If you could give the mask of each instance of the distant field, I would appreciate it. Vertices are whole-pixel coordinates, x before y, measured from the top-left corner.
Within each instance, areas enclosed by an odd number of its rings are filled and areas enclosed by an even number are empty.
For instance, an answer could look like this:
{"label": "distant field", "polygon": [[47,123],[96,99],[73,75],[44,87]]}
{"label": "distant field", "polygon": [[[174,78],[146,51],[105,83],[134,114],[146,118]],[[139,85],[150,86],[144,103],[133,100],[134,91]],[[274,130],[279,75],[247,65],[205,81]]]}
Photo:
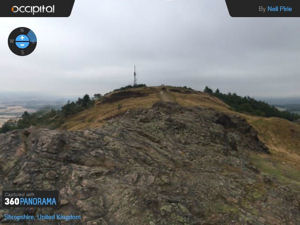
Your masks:
{"label": "distant field", "polygon": [[15,119],[17,117],[15,116],[9,116],[5,115],[4,117],[4,115],[0,115],[0,127],[6,122],[11,119]]}
{"label": "distant field", "polygon": [[300,114],[300,104],[287,104],[283,105],[275,105],[278,110],[283,111],[288,111],[292,113]]}
{"label": "distant field", "polygon": [[36,110],[26,108],[22,106],[11,106],[3,107],[3,105],[0,109],[0,116],[3,115],[20,115],[24,113],[26,111],[28,111],[30,113],[34,112]]}
{"label": "distant field", "polygon": [[289,105],[285,105],[281,106],[284,107],[286,110],[291,112],[300,114],[300,104],[287,104]]}
{"label": "distant field", "polygon": [[26,111],[31,112],[29,113],[35,112],[35,110],[26,108],[22,106],[7,106],[1,105],[0,110],[0,127],[6,122],[9,120],[18,118],[19,117]]}

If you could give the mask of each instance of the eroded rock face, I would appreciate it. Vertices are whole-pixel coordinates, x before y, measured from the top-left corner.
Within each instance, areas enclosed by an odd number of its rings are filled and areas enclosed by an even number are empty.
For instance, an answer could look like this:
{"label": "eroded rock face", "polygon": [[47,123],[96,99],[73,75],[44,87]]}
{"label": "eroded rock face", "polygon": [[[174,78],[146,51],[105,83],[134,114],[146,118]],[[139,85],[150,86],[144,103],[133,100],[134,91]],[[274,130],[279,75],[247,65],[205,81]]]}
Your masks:
{"label": "eroded rock face", "polygon": [[[271,179],[263,176],[259,172],[248,160],[248,154],[252,151],[269,154],[268,150],[259,140],[255,131],[243,119],[227,115],[211,110],[196,108],[184,108],[172,103],[157,103],[151,109],[132,111],[110,121],[103,128],[74,132],[31,129],[24,131],[17,131],[4,135],[0,135],[0,190],[60,190],[61,206],[57,211],[50,209],[37,209],[31,213],[37,214],[46,213],[80,214],[83,218],[81,222],[63,222],[60,224],[141,225],[159,225],[244,224],[300,224],[300,203],[299,196],[287,187],[281,186]],[[23,214],[27,208],[10,211],[10,213]],[[0,222],[3,214],[9,211],[0,209]],[[33,224],[46,224],[36,222]]]}

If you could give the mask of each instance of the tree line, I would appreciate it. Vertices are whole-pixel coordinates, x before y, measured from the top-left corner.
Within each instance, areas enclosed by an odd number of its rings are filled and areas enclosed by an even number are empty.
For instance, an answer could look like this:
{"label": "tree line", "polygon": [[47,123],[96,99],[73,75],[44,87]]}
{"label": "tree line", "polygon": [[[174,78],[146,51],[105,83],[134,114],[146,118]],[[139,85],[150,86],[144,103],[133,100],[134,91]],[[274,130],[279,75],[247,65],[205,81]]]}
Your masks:
{"label": "tree line", "polygon": [[205,87],[204,92],[212,95],[218,98],[224,102],[228,105],[235,111],[252,115],[266,117],[277,117],[286,119],[291,121],[295,121],[299,119],[300,119],[300,115],[286,111],[281,111],[276,108],[276,107],[269,104],[263,101],[259,101],[255,99],[248,96],[244,97],[240,96],[235,93],[229,93],[227,94],[221,93],[219,89],[217,89],[214,91],[210,88],[209,87]]}
{"label": "tree line", "polygon": [[32,126],[37,126],[42,127],[44,126],[53,129],[59,127],[63,123],[66,118],[76,114],[82,111],[91,107],[95,104],[95,101],[102,97],[101,94],[94,94],[94,98],[90,98],[90,96],[86,94],[83,98],[80,98],[76,101],[69,101],[59,110],[40,110],[36,112],[31,114],[26,111],[23,114],[20,119],[7,121],[0,129],[0,133],[5,133],[13,130],[20,129],[24,129],[28,128]]}
{"label": "tree line", "polygon": [[[61,109],[57,110],[51,109],[53,110],[40,110],[34,113],[24,112],[22,116],[17,120],[11,120],[6,122],[0,129],[0,133],[5,133],[14,130],[20,129],[24,129],[28,128],[32,126],[42,127],[46,127],[52,129],[58,128],[64,123],[65,119],[69,117],[87,109],[95,105],[95,101],[100,100],[106,98],[100,94],[95,94],[92,98],[87,94],[82,98],[78,98],[77,101],[68,101]],[[121,88],[113,91],[122,91],[130,89],[137,88],[146,87],[146,84],[138,84],[134,86],[130,85]],[[118,105],[118,110],[123,106]]]}

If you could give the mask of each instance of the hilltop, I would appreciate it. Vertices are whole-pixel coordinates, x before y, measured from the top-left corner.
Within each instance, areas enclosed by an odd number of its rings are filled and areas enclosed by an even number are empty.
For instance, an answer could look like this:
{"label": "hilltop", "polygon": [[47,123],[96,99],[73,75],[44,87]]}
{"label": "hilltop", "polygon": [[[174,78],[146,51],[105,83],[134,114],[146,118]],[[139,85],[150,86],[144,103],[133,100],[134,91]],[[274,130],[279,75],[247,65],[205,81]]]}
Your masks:
{"label": "hilltop", "polygon": [[[148,109],[158,102],[172,102],[184,107],[199,107],[207,109],[211,109],[231,115],[239,116],[245,119],[258,133],[260,140],[266,144],[273,154],[263,161],[258,166],[265,170],[282,179],[290,178],[290,174],[293,183],[296,175],[293,171],[300,169],[299,157],[300,153],[300,126],[297,121],[293,122],[281,118],[271,117],[256,116],[249,112],[258,111],[258,115],[264,114],[263,109],[270,114],[279,115],[275,108],[266,104],[247,97],[242,98],[233,93],[227,95],[220,93],[218,89],[214,92],[210,89],[206,87],[204,92],[192,90],[191,88],[183,87],[161,86],[157,87],[146,87],[144,84],[137,87],[128,86],[108,93],[103,96],[98,93],[93,100],[87,95],[79,99],[75,102],[70,102],[63,107],[61,111],[54,111],[46,112],[41,111],[33,114],[24,114],[23,119],[18,122],[17,126],[13,123],[7,123],[4,128],[12,129],[21,128],[27,128],[31,126],[46,128],[66,130],[73,131],[99,128],[106,124],[109,120],[136,109]],[[221,100],[232,103],[230,107]],[[242,109],[250,109],[251,110],[247,110],[243,114]],[[288,117],[294,116],[291,113]],[[283,117],[287,116],[284,112]],[[260,161],[256,159],[255,162]],[[297,182],[300,181],[298,177]]]}
{"label": "hilltop", "polygon": [[[253,99],[240,97],[235,94],[224,95],[217,90],[214,92],[208,88],[203,92],[184,87],[161,86],[157,87],[146,87],[144,84],[137,87],[128,86],[111,92],[104,95],[95,95],[95,99],[91,99],[87,95],[77,100],[77,102],[71,102],[64,106],[61,111],[50,111],[45,114],[43,111],[32,114],[24,114],[22,119],[18,124],[18,128],[27,128],[31,126],[73,131],[99,128],[107,123],[107,121],[136,109],[150,109],[155,103],[162,102],[172,102],[184,107],[199,107],[207,109],[211,109],[231,115],[239,116],[245,119],[256,130],[261,141],[269,148],[272,153],[270,156],[264,156],[264,160],[260,160],[261,156],[253,155],[254,161],[262,170],[271,174],[281,180],[299,184],[300,179],[295,172],[300,170],[299,156],[300,154],[300,127],[299,123],[275,117],[269,117],[257,116],[247,113],[243,113],[236,109],[249,108],[249,106],[244,107],[245,103],[254,103],[252,107],[258,106],[262,109],[268,110],[277,115],[276,111],[271,107],[262,102],[257,102]],[[8,129],[14,129],[15,125],[8,124]],[[229,103],[233,103],[231,107],[221,100],[222,99]],[[236,102],[241,102],[240,107]],[[255,108],[249,111],[259,110]],[[258,115],[263,114],[260,110]]]}
{"label": "hilltop", "polygon": [[268,118],[260,116],[255,116],[234,111],[231,107],[212,94],[194,90],[184,87],[161,86],[159,87],[149,87],[133,88],[115,91],[107,94],[97,101],[94,106],[75,115],[70,117],[61,125],[61,129],[74,130],[80,130],[100,127],[110,119],[134,109],[149,109],[154,104],[158,102],[172,102],[184,107],[199,107],[207,109],[211,109],[231,115],[239,116],[243,118],[256,130],[261,141],[269,148],[272,153],[270,156],[252,154],[254,164],[265,172],[282,180],[300,185],[300,177],[297,175],[300,170],[300,124],[275,117]]}
{"label": "hilltop", "polygon": [[229,111],[229,107],[221,101],[214,97],[208,94],[187,88],[164,86],[158,87],[146,87],[125,89],[114,91],[105,95],[96,101],[94,106],[74,115],[69,117],[60,127],[64,129],[74,130],[98,127],[104,124],[109,119],[133,109],[137,109],[144,108],[144,109],[151,108],[153,104],[161,101],[164,102],[175,102],[183,106],[199,106],[217,109],[221,111]]}
{"label": "hilltop", "polygon": [[[33,127],[22,130],[17,130],[0,135],[0,189],[59,189],[63,203],[58,212],[70,212],[84,215],[84,220],[81,224],[117,225],[122,224],[160,225],[233,224],[253,224],[270,225],[287,224],[298,225],[300,221],[299,213],[300,197],[300,127],[298,123],[274,117],[268,118],[237,112],[218,98],[211,94],[180,87],[160,86],[162,87],[145,87],[117,90],[93,100],[85,98],[79,100],[79,104],[71,104],[69,110],[79,110],[76,114],[71,114],[58,124],[56,129]],[[52,213],[44,209],[40,209],[32,213]],[[0,216],[8,211],[0,210]],[[77,108],[86,104],[86,108]]]}

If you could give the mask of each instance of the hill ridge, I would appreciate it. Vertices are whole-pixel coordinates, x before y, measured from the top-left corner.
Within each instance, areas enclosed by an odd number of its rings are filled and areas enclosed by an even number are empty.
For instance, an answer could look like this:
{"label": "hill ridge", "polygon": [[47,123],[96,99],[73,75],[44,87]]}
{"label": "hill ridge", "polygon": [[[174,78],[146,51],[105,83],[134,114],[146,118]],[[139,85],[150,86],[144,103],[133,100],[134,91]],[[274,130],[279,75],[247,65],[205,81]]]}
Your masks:
{"label": "hill ridge", "polygon": [[[258,138],[258,133],[241,117],[212,109],[197,107],[184,107],[176,103],[159,101],[147,109],[133,109],[110,120],[101,127],[75,131],[39,129],[35,128],[16,131],[0,135],[0,190],[11,189],[30,189],[49,190],[58,189],[63,205],[54,212],[64,214],[70,212],[83,216],[83,221],[74,224],[126,225],[137,224],[142,225],[157,224],[161,225],[224,224],[238,225],[248,223],[253,224],[272,225],[286,223],[296,225],[300,220],[298,208],[300,201],[300,197],[291,186],[284,185],[271,176],[263,174],[251,161],[251,154],[270,155],[269,151]],[[35,209],[31,214],[53,214],[53,209]],[[0,221],[4,222],[1,216],[10,211],[0,209]],[[24,210],[20,209],[13,212],[23,214]]]}

